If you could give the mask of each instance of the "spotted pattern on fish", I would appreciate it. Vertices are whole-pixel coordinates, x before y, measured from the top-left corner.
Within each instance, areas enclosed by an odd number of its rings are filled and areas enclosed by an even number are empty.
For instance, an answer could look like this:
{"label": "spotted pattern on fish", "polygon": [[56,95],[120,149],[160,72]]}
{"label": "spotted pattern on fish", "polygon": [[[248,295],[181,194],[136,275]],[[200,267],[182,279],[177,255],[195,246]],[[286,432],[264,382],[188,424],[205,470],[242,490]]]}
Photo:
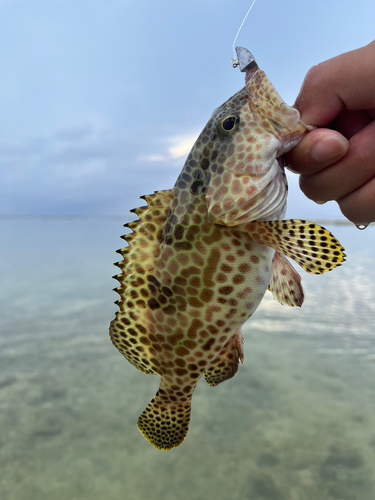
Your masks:
{"label": "spotted pattern on fish", "polygon": [[304,298],[304,294],[301,282],[301,278],[295,269],[283,255],[278,252],[276,252],[273,262],[273,268],[271,280],[268,288],[271,292],[276,300],[277,300],[283,305],[288,305],[292,307],[296,306],[300,307],[302,305]]}
{"label": "spotted pattern on fish", "polygon": [[111,340],[128,361],[144,373],[159,375],[161,379],[159,391],[138,419],[138,427],[149,441],[160,450],[167,450],[179,446],[185,438],[189,426],[192,395],[202,375],[212,387],[234,376],[243,357],[241,327],[257,308],[268,287],[280,303],[300,306],[304,298],[298,274],[284,256],[291,257],[309,273],[322,274],[341,264],[344,254],[341,245],[328,231],[312,223],[300,220],[282,220],[286,209],[287,186],[281,155],[295,145],[309,129],[300,121],[298,112],[284,103],[264,73],[255,68],[244,88],[216,110],[194,145],[173,188],[142,197],[148,204],[133,211],[140,219],[126,225],[132,232],[124,236],[128,246],[119,250],[124,260],[116,263],[122,272],[117,276],[120,309],[110,327]]}
{"label": "spotted pattern on fish", "polygon": [[229,340],[227,342],[205,372],[204,377],[207,383],[211,386],[215,386],[222,382],[231,378],[237,374],[240,360],[244,364],[244,354],[243,349],[244,339],[240,328],[235,335]]}
{"label": "spotted pattern on fish", "polygon": [[321,226],[304,220],[295,220],[283,220],[263,222],[252,222],[246,225],[246,229],[253,239],[259,243],[275,249],[294,260],[307,272],[311,274],[322,274],[340,266],[345,259],[344,249],[336,238],[327,230]]}

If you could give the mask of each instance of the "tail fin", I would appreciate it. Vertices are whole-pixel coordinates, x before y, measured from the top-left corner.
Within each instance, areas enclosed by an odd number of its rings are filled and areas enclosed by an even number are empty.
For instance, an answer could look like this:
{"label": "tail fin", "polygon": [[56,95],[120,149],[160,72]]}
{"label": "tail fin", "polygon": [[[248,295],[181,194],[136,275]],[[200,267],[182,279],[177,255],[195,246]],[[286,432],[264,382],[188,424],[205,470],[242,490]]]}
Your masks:
{"label": "tail fin", "polygon": [[168,397],[162,395],[163,390],[159,390],[156,395],[138,419],[138,427],[147,440],[154,446],[160,450],[166,451],[175,448],[182,444],[187,434],[190,422],[191,406],[191,399],[185,402],[171,402]]}

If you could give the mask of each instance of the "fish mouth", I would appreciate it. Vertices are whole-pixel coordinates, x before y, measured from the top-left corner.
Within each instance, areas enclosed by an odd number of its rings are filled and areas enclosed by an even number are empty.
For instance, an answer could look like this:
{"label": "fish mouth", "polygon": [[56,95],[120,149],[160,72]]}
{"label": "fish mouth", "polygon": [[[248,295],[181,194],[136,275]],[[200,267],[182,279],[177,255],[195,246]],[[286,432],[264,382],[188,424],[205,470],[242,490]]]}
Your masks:
{"label": "fish mouth", "polygon": [[301,133],[292,134],[286,137],[284,140],[283,146],[277,154],[277,158],[281,157],[280,156],[285,154],[295,147],[309,131],[310,130],[306,130],[306,132],[301,134]]}

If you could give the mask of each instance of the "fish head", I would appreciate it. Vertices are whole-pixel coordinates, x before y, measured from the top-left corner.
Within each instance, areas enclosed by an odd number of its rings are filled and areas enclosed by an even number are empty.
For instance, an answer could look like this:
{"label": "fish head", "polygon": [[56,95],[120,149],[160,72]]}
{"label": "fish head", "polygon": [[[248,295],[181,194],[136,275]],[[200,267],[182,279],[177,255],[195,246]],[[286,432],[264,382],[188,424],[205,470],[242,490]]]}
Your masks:
{"label": "fish head", "polygon": [[215,144],[221,164],[226,168],[239,174],[247,174],[257,176],[265,175],[271,168],[274,160],[294,147],[311,128],[302,122],[298,111],[284,102],[263,70],[256,69],[250,76],[245,87],[222,105],[215,110],[208,125],[213,132],[212,139]]}
{"label": "fish head", "polygon": [[210,222],[235,225],[244,218],[244,210],[250,220],[263,220],[267,218],[277,218],[285,212],[287,188],[284,166],[281,156],[297,144],[310,128],[302,122],[298,111],[285,103],[279,95],[263,70],[256,68],[247,75],[247,85],[216,110],[194,146],[192,153],[207,173],[207,187],[206,196]]}

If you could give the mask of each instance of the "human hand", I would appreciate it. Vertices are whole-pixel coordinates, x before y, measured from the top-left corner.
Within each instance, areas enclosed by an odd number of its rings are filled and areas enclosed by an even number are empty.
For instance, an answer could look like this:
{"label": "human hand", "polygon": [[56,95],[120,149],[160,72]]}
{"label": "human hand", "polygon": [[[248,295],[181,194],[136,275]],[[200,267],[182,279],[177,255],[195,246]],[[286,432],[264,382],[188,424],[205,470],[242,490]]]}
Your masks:
{"label": "human hand", "polygon": [[351,221],[358,225],[366,225],[375,220],[375,41],[365,47],[346,53],[315,66],[308,72],[294,106],[300,111],[302,120],[307,124],[322,127],[309,132],[296,147],[285,156],[286,163],[295,172],[300,173],[300,187],[307,197],[318,203],[324,203],[330,200],[336,200],[343,214]]}

